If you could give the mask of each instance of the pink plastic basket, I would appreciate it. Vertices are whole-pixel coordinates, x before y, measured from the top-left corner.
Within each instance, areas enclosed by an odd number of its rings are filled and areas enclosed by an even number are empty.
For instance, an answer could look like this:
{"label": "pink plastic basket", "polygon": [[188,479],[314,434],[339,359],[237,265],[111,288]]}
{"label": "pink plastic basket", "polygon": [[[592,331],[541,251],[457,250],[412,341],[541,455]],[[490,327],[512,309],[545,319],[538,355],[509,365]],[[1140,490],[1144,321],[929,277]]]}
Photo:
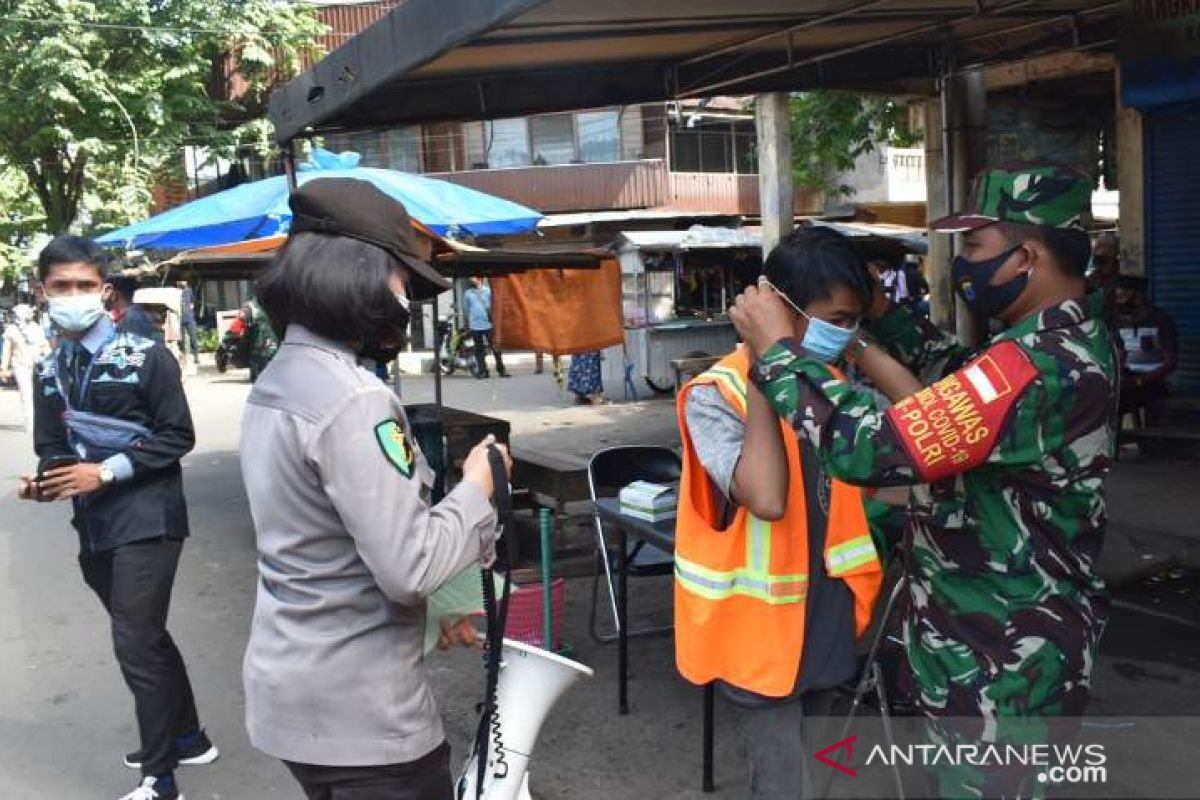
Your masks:
{"label": "pink plastic basket", "polygon": [[[505,634],[507,638],[534,646],[544,647],[543,595],[541,582],[520,585],[509,599],[509,608]],[[562,646],[562,614],[565,592],[565,579],[557,578],[551,582],[552,614],[552,623],[554,644],[557,649]]]}

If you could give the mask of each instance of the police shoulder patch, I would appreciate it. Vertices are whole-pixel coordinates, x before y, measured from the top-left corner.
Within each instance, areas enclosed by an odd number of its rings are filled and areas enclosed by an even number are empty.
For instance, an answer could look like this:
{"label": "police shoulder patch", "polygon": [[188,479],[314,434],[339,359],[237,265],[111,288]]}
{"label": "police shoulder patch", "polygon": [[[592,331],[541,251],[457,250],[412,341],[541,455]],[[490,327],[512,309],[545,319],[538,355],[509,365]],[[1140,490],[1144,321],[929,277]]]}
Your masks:
{"label": "police shoulder patch", "polygon": [[403,427],[395,418],[379,422],[375,427],[376,438],[385,457],[400,473],[404,478],[412,478],[415,462],[413,450]]}

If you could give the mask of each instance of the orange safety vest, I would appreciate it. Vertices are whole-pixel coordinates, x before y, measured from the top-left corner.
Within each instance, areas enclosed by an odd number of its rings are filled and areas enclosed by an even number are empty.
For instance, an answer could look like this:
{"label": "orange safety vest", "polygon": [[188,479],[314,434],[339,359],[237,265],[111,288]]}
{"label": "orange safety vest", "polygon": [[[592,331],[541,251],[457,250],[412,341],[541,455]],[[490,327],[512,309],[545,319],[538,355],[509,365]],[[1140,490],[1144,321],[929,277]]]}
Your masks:
{"label": "orange safety vest", "polygon": [[[806,503],[799,447],[795,433],[785,421],[780,422],[790,470],[787,506],[784,518],[775,522],[762,521],[740,506],[727,530],[717,529],[714,486],[696,455],[687,429],[685,407],[688,392],[696,385],[714,385],[730,405],[746,420],[749,359],[744,346],[689,383],[677,398],[684,453],[676,531],[674,599],[676,658],[680,674],[697,685],[718,679],[764,696],[785,697],[793,691],[799,674],[805,631],[805,605],[809,572]],[[832,485],[825,553],[826,574],[845,581],[855,598],[856,634],[861,637],[867,630],[882,581],[882,568],[870,535],[860,490],[835,480]]]}

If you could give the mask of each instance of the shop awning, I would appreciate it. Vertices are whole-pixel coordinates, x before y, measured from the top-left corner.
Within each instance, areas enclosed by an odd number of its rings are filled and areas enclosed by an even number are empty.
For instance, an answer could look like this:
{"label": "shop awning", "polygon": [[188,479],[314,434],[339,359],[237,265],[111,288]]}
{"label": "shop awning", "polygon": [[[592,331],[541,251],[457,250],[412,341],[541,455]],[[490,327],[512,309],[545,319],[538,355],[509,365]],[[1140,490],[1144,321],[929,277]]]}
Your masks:
{"label": "shop awning", "polygon": [[534,113],[705,96],[838,87],[901,93],[933,93],[933,80],[950,65],[959,68],[1063,50],[1112,51],[1121,4],[1112,0],[657,0],[650,2],[577,0],[408,0],[272,95],[269,112],[280,142],[322,131],[382,127],[437,120],[493,119]]}

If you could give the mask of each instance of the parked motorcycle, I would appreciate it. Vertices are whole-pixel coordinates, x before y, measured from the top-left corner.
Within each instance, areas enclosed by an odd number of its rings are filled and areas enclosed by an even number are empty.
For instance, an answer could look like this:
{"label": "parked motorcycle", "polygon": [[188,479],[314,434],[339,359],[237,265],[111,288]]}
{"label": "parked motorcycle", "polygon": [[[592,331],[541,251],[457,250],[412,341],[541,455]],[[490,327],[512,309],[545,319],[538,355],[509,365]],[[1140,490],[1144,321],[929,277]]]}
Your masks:
{"label": "parked motorcycle", "polygon": [[438,364],[443,374],[449,376],[461,369],[476,377],[480,374],[474,353],[474,342],[470,332],[460,327],[454,319],[447,319],[438,321],[437,327],[438,347]]}
{"label": "parked motorcycle", "polygon": [[246,333],[235,336],[228,336],[219,344],[215,353],[216,366],[219,373],[224,373],[231,367],[237,369],[249,368],[251,364],[252,346],[251,337]]}

